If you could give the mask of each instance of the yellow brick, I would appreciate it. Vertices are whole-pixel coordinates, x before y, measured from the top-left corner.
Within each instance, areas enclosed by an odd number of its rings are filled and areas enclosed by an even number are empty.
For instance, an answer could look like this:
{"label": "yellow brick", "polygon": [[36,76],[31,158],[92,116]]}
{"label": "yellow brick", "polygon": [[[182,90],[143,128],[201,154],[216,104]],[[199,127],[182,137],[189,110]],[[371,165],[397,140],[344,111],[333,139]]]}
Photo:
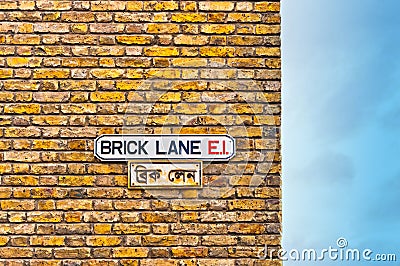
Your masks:
{"label": "yellow brick", "polygon": [[233,67],[249,67],[260,68],[264,66],[264,60],[260,58],[237,58],[233,59],[228,59],[228,65],[232,66]]}
{"label": "yellow brick", "polygon": [[25,248],[9,247],[4,247],[0,249],[0,256],[2,259],[13,258],[32,258],[33,256],[33,249],[29,248]]}
{"label": "yellow brick", "polygon": [[149,223],[170,223],[177,222],[178,218],[177,214],[176,213],[162,212],[148,212],[146,213],[142,213],[141,215],[144,222]]}
{"label": "yellow brick", "polygon": [[19,57],[15,57],[11,58],[7,58],[7,62],[8,66],[13,67],[37,67],[41,65],[41,61],[43,61],[39,58],[35,58]]}
{"label": "yellow brick", "polygon": [[34,29],[33,28],[33,24],[29,23],[23,23],[19,25],[18,26],[17,32],[20,33],[33,33]]}
{"label": "yellow brick", "polygon": [[12,171],[12,167],[11,164],[7,163],[5,164],[0,164],[0,174],[10,173]]}
{"label": "yellow brick", "polygon": [[17,90],[21,91],[26,90],[38,90],[40,85],[40,82],[38,81],[31,81],[33,80],[25,81],[11,80],[7,80],[5,81],[4,82],[4,86],[5,90]]}
{"label": "yellow brick", "polygon": [[264,234],[266,229],[264,224],[245,224],[235,223],[237,224],[230,225],[228,229],[230,233],[245,234]]}
{"label": "yellow brick", "polygon": [[64,12],[63,14],[62,12],[61,19],[62,21],[73,22],[94,22],[95,20],[95,16],[93,12]]}
{"label": "yellow brick", "polygon": [[6,105],[4,108],[4,113],[9,114],[39,114],[41,109],[40,105],[38,104],[9,104],[11,105]]}
{"label": "yellow brick", "polygon": [[[0,126],[10,126],[12,123],[12,117],[8,116],[0,116]],[[0,136],[2,136],[2,133],[0,133]]]}
{"label": "yellow brick", "polygon": [[30,198],[30,190],[26,188],[18,188],[14,189],[13,193],[13,197],[16,198]]}
{"label": "yellow brick", "polygon": [[263,47],[259,48],[256,48],[256,54],[262,56],[279,56],[281,55],[281,51],[279,47]]}
{"label": "yellow brick", "polygon": [[69,1],[58,1],[41,0],[37,1],[37,6],[39,9],[48,10],[67,10],[71,9],[72,6],[70,5],[73,4]]}
{"label": "yellow brick", "polygon": [[34,10],[35,8],[35,2],[31,0],[27,0],[29,1],[19,1],[19,6],[17,7],[21,10]]}
{"label": "yellow brick", "polygon": [[32,149],[43,150],[59,150],[63,148],[63,142],[59,140],[33,140],[32,145]]}
{"label": "yellow brick", "polygon": [[52,200],[40,200],[42,201],[38,201],[38,210],[54,210],[55,208],[55,202]]}
{"label": "yellow brick", "polygon": [[71,29],[72,32],[80,34],[83,33],[87,33],[88,31],[88,26],[85,24],[72,24]]}
{"label": "yellow brick", "polygon": [[69,140],[68,143],[68,149],[71,150],[85,150],[86,148],[86,141],[84,140]]}
{"label": "yellow brick", "polygon": [[59,153],[59,160],[65,162],[77,162],[81,161],[85,162],[89,162],[93,161],[93,154],[89,152],[85,152],[79,151],[81,152],[67,152]]}
{"label": "yellow brick", "polygon": [[227,21],[230,22],[260,22],[261,20],[261,16],[260,14],[248,13],[232,13],[228,15]]}
{"label": "yellow brick", "polygon": [[94,69],[90,71],[90,72],[93,77],[101,79],[113,79],[118,78],[123,76],[124,72],[124,70],[122,69]]}
{"label": "yellow brick", "polygon": [[110,224],[95,224],[94,227],[94,233],[99,234],[110,234],[111,232],[112,225]]}
{"label": "yellow brick", "polygon": [[176,10],[179,8],[178,3],[179,2],[173,1],[144,1],[144,10],[151,11],[167,11]]}
{"label": "yellow brick", "polygon": [[[13,55],[15,52],[15,47],[1,47],[0,45],[0,55]],[[4,43],[5,41],[5,37],[0,37],[0,43]]]}
{"label": "yellow brick", "polygon": [[38,152],[18,151],[10,151],[4,153],[4,159],[8,161],[25,162],[40,162],[40,155]]}
{"label": "yellow brick", "polygon": [[[43,14],[43,21],[57,21],[60,17],[61,13],[59,12],[47,12]],[[67,29],[67,27],[65,27],[64,30],[65,32]]]}
{"label": "yellow brick", "polygon": [[69,223],[80,222],[82,221],[82,212],[68,212],[66,213],[65,214],[65,221]]}
{"label": "yellow brick", "polygon": [[61,108],[61,112],[65,114],[91,114],[96,113],[97,106],[95,105],[97,104],[88,104],[82,103],[84,104],[72,104],[62,105]]}
{"label": "yellow brick", "polygon": [[228,44],[231,45],[241,45],[245,46],[252,45],[262,45],[264,41],[262,36],[229,36],[228,39]]}
{"label": "yellow brick", "polygon": [[36,92],[33,94],[33,98],[35,102],[64,102],[68,101],[69,97],[69,93],[67,92]]}
{"label": "yellow brick", "polygon": [[205,33],[214,34],[230,34],[234,32],[235,30],[235,25],[223,24],[207,24],[201,26],[201,32]]}
{"label": "yellow brick", "polygon": [[207,59],[203,58],[175,58],[171,60],[173,66],[188,67],[203,67],[207,66]]}
{"label": "yellow brick", "polygon": [[116,65],[119,67],[150,67],[151,65],[151,60],[148,58],[120,58],[116,59]]}
{"label": "yellow brick", "polygon": [[13,73],[12,69],[0,69],[0,79],[7,79],[12,77]]}
{"label": "yellow brick", "polygon": [[2,10],[6,10],[17,9],[17,5],[18,3],[14,1],[1,1],[0,4],[0,9]]}
{"label": "yellow brick", "polygon": [[143,258],[147,257],[149,252],[148,248],[138,247],[118,247],[113,249],[113,257],[116,258]]}
{"label": "yellow brick", "polygon": [[0,246],[6,246],[9,240],[10,239],[6,236],[0,236]]}
{"label": "yellow brick", "polygon": [[213,11],[232,11],[234,7],[234,3],[232,2],[212,1],[214,2],[208,1],[203,1],[199,3],[199,8],[200,10]]}
{"label": "yellow brick", "polygon": [[181,101],[181,93],[179,92],[173,92],[157,93],[150,92],[146,93],[146,100],[152,102],[177,102]]}
{"label": "yellow brick", "polygon": [[32,45],[36,45],[40,44],[40,36],[36,35],[14,35],[12,36],[7,36],[6,39],[6,43],[9,44],[21,44]]}
{"label": "yellow brick", "polygon": [[235,137],[261,137],[262,135],[262,128],[254,127],[246,127],[248,128],[240,127],[233,127],[229,129],[229,134]]}
{"label": "yellow brick", "polygon": [[35,69],[33,73],[33,78],[36,79],[59,79],[68,78],[70,74],[70,71],[67,69]]}
{"label": "yellow brick", "polygon": [[180,32],[179,31],[179,25],[177,24],[149,24],[147,27],[147,33],[157,33],[155,34],[162,33],[171,34]]}
{"label": "yellow brick", "polygon": [[[174,43],[178,45],[205,45],[208,43],[208,39],[210,39],[206,36],[194,35],[179,35],[174,38]],[[189,60],[193,60],[192,58]]]}
{"label": "yellow brick", "polygon": [[144,51],[145,55],[150,56],[175,56],[179,55],[179,51],[177,48],[173,47],[153,47],[149,48],[145,48]]}
{"label": "yellow brick", "polygon": [[157,78],[172,79],[176,79],[180,78],[180,70],[178,69],[164,69],[160,70],[156,69],[152,69],[147,72],[147,76],[150,78]]}
{"label": "yellow brick", "polygon": [[59,179],[59,185],[62,186],[93,186],[95,181],[95,177],[93,176],[60,176]]}
{"label": "yellow brick", "polygon": [[29,92],[18,92],[16,93],[15,94],[15,100],[18,102],[28,102],[32,101],[33,97],[33,93]]}
{"label": "yellow brick", "polygon": [[0,102],[12,102],[14,99],[14,94],[10,92],[0,92]]}
{"label": "yellow brick", "polygon": [[3,199],[10,198],[12,194],[12,192],[10,188],[0,188],[0,198]]}
{"label": "yellow brick", "polygon": [[32,118],[32,124],[35,125],[67,125],[68,123],[68,117],[64,116],[36,116]]}
{"label": "yellow brick", "polygon": [[0,203],[2,210],[33,210],[35,206],[34,207],[34,202],[29,200],[2,200]]}
{"label": "yellow brick", "polygon": [[198,127],[184,127],[177,130],[179,131],[175,131],[172,133],[177,134],[207,134],[209,133],[207,128],[206,127],[202,127],[196,126]]}
{"label": "yellow brick", "polygon": [[70,94],[72,95],[71,96],[70,101],[73,102],[84,102],[88,101],[89,96],[87,95],[90,95],[86,92],[74,92]]}
{"label": "yellow brick", "polygon": [[76,200],[72,199],[70,200],[61,200],[57,202],[57,209],[62,210],[92,210],[92,201],[90,200]]}
{"label": "yellow brick", "polygon": [[123,92],[94,92],[90,94],[90,97],[91,101],[96,102],[124,102],[125,100],[125,93]]}
{"label": "yellow brick", "polygon": [[180,114],[203,114],[207,113],[207,105],[205,104],[190,104],[183,103],[175,105],[173,109],[175,113]]}
{"label": "yellow brick", "polygon": [[280,2],[257,2],[259,3],[255,3],[254,7],[254,11],[261,12],[279,12],[280,10]]}
{"label": "yellow brick", "polygon": [[281,31],[281,27],[278,25],[257,25],[256,28],[256,34],[264,34],[262,35],[269,34],[279,34]]}
{"label": "yellow brick", "polygon": [[96,82],[93,80],[81,81],[70,80],[66,81],[61,81],[60,84],[60,89],[63,90],[69,90],[67,91],[74,90],[87,90],[92,91],[96,89]]}
{"label": "yellow brick", "polygon": [[111,236],[89,236],[88,238],[87,236],[86,244],[89,246],[117,246],[121,244],[122,240],[122,238],[121,237]]}
{"label": "yellow brick", "polygon": [[268,68],[281,68],[281,59],[278,59],[272,58],[270,59],[266,59],[265,64]]}
{"label": "yellow brick", "polygon": [[3,177],[3,183],[7,185],[30,186],[37,186],[39,183],[39,178],[34,176],[5,176],[7,177]]}
{"label": "yellow brick", "polygon": [[33,246],[63,246],[65,241],[65,237],[63,236],[32,236],[30,239],[30,244]]}
{"label": "yellow brick", "polygon": [[91,4],[91,9],[94,11],[107,11],[116,10],[114,11],[120,10],[124,10],[126,6],[126,1],[106,1],[102,0],[104,1],[93,1]]}
{"label": "yellow brick", "polygon": [[194,257],[207,257],[208,253],[208,249],[203,247],[172,247],[171,250],[172,256],[177,258]]}
{"label": "yellow brick", "polygon": [[143,239],[143,244],[146,246],[174,246],[179,245],[179,237],[177,236],[156,236],[150,235],[152,236],[144,236]]}
{"label": "yellow brick", "polygon": [[150,225],[146,224],[140,224],[134,223],[136,224],[114,224],[113,229],[114,233],[117,234],[147,234],[149,233],[151,228]]}
{"label": "yellow brick", "polygon": [[117,81],[116,84],[116,88],[119,90],[133,90],[140,89],[140,86],[144,83],[141,81]]}
{"label": "yellow brick", "polygon": [[130,1],[126,3],[126,10],[129,11],[141,11],[143,8],[143,2],[141,1]]}
{"label": "yellow brick", "polygon": [[7,150],[11,148],[11,141],[9,140],[0,140],[0,150]]}
{"label": "yellow brick", "polygon": [[199,217],[200,217],[199,213],[195,212],[183,212],[179,215],[181,215],[181,221],[184,222],[197,222],[199,221]]}
{"label": "yellow brick", "polygon": [[116,39],[118,43],[127,44],[129,45],[134,44],[142,44],[140,45],[147,44],[151,44],[153,37],[151,36],[117,36]]}
{"label": "yellow brick", "polygon": [[174,125],[178,125],[180,122],[179,118],[174,116],[148,116],[146,122],[147,125],[170,125],[170,124]]}
{"label": "yellow brick", "polygon": [[191,82],[178,83],[173,85],[172,89],[175,90],[180,90],[184,91],[193,90],[202,90],[202,91],[207,89],[207,84],[206,82],[190,81]]}
{"label": "yellow brick", "polygon": [[212,57],[233,57],[235,52],[235,48],[231,47],[202,47],[201,46],[200,51],[201,56]]}
{"label": "yellow brick", "polygon": [[179,13],[175,14],[172,14],[172,16],[171,21],[176,22],[206,22],[207,20],[207,16],[206,14],[194,13]]}
{"label": "yellow brick", "polygon": [[[46,260],[40,259],[42,260],[31,260],[30,262],[30,266],[59,266],[61,265],[61,261],[59,260]],[[40,251],[40,249],[37,249],[37,253],[41,252]]]}

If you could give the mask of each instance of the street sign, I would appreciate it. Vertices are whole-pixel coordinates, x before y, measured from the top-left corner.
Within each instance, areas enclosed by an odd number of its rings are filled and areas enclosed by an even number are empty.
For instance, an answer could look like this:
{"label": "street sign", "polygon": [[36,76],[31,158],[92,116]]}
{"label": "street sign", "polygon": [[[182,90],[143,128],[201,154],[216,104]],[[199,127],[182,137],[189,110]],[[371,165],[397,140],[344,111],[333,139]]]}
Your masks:
{"label": "street sign", "polygon": [[182,188],[202,188],[202,162],[190,160],[191,161],[158,161],[154,162],[144,161],[131,161],[128,163],[129,181],[129,188],[151,188],[155,189]]}
{"label": "street sign", "polygon": [[204,161],[226,161],[232,158],[235,154],[235,141],[230,135],[102,135],[95,140],[94,151],[95,156],[101,160],[106,161],[124,161],[150,159],[169,159],[173,160],[192,159],[196,159]]}

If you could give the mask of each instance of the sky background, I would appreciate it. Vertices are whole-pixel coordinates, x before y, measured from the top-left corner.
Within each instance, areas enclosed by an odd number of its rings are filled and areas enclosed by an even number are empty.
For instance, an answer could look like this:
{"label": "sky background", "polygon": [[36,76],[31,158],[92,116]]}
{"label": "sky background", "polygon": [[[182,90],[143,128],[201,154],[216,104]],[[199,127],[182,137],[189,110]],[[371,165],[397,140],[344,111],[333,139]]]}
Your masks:
{"label": "sky background", "polygon": [[288,262],[284,265],[400,265],[400,32],[400,0],[282,0],[283,80],[283,102],[284,106],[283,123],[284,231],[284,248],[288,250],[309,248],[322,249],[336,246],[336,239],[344,237],[349,241],[349,248],[370,249],[377,253],[397,253],[397,263],[355,262]]}

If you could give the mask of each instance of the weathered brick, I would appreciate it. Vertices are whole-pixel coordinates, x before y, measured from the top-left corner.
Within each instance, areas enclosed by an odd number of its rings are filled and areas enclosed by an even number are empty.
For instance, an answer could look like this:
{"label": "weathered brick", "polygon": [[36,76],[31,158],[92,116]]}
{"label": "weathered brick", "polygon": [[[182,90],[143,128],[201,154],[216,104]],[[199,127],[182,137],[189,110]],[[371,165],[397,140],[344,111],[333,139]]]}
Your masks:
{"label": "weathered brick", "polygon": [[30,239],[30,245],[35,246],[63,246],[65,243],[65,237],[63,236],[32,236]]}
{"label": "weathered brick", "polygon": [[234,7],[234,3],[232,2],[213,1],[201,1],[203,2],[199,2],[199,8],[200,10],[213,11],[232,11]]}
{"label": "weathered brick", "polygon": [[34,202],[29,200],[2,200],[0,203],[2,210],[33,210],[34,208]]}
{"label": "weathered brick", "polygon": [[179,13],[175,14],[172,14],[171,21],[176,22],[206,22],[207,20],[207,14],[195,13]]}
{"label": "weathered brick", "polygon": [[[279,137],[281,102],[280,1],[127,1],[12,0],[0,2],[0,44],[0,90],[0,126],[0,157],[4,162],[0,164],[1,183],[0,192],[0,248],[1,265],[64,265],[99,266],[178,265],[281,265],[276,261],[260,261],[256,259],[261,244],[279,246],[281,237],[281,160]],[[212,163],[203,168],[205,187],[199,190],[153,191],[128,188],[128,171],[126,163],[100,161],[93,156],[94,139],[103,134],[230,134],[236,139],[237,151],[232,164]],[[258,188],[249,187],[254,182],[261,184]],[[241,81],[250,80],[251,86]]]}
{"label": "weathered brick", "polygon": [[278,12],[280,9],[280,2],[256,2],[254,6],[254,10],[258,12]]}
{"label": "weathered brick", "polygon": [[139,45],[149,44],[152,42],[153,38],[152,36],[141,36],[137,35],[139,36],[117,36],[116,39],[118,43],[132,45],[132,44]]}
{"label": "weathered brick", "polygon": [[124,10],[126,6],[126,2],[124,1],[92,1],[91,4],[91,10],[96,11],[117,11]]}
{"label": "weathered brick", "polygon": [[25,248],[9,247],[4,247],[0,249],[0,257],[4,259],[15,258],[32,258],[33,254],[33,250],[29,248]]}
{"label": "weathered brick", "polygon": [[151,24],[147,25],[147,33],[151,33],[156,34],[164,33],[169,34],[178,33],[180,28],[178,24]]}
{"label": "weathered brick", "polygon": [[61,79],[68,78],[70,75],[70,71],[66,69],[35,69],[33,73],[33,78],[36,79]]}
{"label": "weathered brick", "polygon": [[211,34],[230,34],[234,32],[235,30],[235,25],[227,24],[207,24],[201,26],[201,32]]}
{"label": "weathered brick", "polygon": [[113,257],[116,258],[143,258],[147,257],[149,252],[148,248],[140,247],[117,247],[113,249]]}

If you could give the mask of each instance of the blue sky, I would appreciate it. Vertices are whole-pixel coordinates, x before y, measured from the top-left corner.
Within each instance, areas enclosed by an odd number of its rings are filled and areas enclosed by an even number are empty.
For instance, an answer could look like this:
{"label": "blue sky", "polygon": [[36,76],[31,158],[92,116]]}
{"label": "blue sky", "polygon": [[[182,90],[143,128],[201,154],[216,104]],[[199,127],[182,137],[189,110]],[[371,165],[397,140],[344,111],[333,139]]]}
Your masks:
{"label": "blue sky", "polygon": [[400,0],[283,0],[282,5],[283,29],[283,138],[284,220],[284,245],[285,249],[326,248],[334,245],[338,237],[345,237],[349,243],[349,248],[370,249],[377,253],[398,253],[398,263],[332,262],[288,263],[284,265],[399,265],[400,261],[400,80]]}

